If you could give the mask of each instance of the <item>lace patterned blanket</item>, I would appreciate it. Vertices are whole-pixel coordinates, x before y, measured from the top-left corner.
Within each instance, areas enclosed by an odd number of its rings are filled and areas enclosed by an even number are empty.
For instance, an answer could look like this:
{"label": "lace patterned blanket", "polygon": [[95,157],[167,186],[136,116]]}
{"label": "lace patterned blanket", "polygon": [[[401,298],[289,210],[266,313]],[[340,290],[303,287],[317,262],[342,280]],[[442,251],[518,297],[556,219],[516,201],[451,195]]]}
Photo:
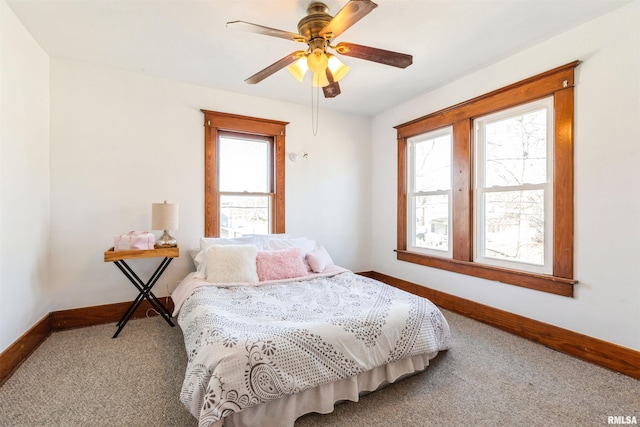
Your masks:
{"label": "lace patterned blanket", "polygon": [[180,399],[193,415],[198,418],[200,427],[206,427],[230,414],[261,403],[299,392],[318,385],[345,378],[403,358],[425,353],[434,354],[449,347],[450,328],[439,309],[428,300],[351,272],[346,272],[332,276],[255,286],[236,286],[230,287],[208,286],[196,287],[183,304],[177,320],[183,330],[188,363]]}

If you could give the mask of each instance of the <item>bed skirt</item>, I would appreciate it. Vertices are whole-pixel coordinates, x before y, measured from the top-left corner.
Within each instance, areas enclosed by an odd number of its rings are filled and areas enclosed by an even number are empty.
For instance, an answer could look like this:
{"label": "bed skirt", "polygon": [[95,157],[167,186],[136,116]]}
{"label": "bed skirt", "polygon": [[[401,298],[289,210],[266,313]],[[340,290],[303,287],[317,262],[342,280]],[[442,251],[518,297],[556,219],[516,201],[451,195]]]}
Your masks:
{"label": "bed skirt", "polygon": [[439,353],[433,352],[406,358],[373,369],[335,382],[325,384],[288,396],[249,408],[241,412],[233,414],[213,424],[212,427],[254,427],[267,425],[271,427],[293,427],[296,419],[307,413],[318,413],[325,414],[333,411],[335,403],[342,401],[358,401],[361,395],[374,391],[398,380],[424,370],[429,365],[429,361]]}

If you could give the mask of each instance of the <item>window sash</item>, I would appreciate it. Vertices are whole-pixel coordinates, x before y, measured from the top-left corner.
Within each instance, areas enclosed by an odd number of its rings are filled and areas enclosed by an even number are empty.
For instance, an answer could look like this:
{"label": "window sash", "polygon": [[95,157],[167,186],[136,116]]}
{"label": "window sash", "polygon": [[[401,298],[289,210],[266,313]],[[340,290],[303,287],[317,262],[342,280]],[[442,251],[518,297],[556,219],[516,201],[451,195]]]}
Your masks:
{"label": "window sash", "polygon": [[238,237],[248,234],[271,234],[271,221],[274,193],[230,193],[220,192],[220,237]]}
{"label": "window sash", "polygon": [[[475,202],[476,221],[474,229],[476,230],[474,261],[479,263],[518,270],[547,274],[552,274],[552,235],[553,231],[550,226],[550,221],[546,220],[552,210],[549,205],[552,199],[549,185],[526,185],[509,190],[503,189],[481,189],[477,191]],[[536,192],[541,193],[544,201],[544,209],[540,218],[530,214],[533,219],[539,219],[543,225],[544,243],[541,249],[542,255],[538,256],[536,260],[532,259],[533,255],[528,260],[526,256],[509,256],[504,253],[509,251],[498,251],[496,255],[492,256],[488,253],[490,249],[496,250],[496,245],[488,245],[491,233],[488,233],[490,219],[485,209],[487,196],[503,194],[524,193],[533,193]],[[507,224],[503,227],[501,235],[503,240],[518,240],[510,246],[503,243],[503,247],[523,249],[527,250],[526,234],[531,231],[530,227],[522,226],[522,217],[515,219],[515,223]],[[512,234],[524,233],[526,238],[518,238]],[[503,252],[503,257],[497,254]],[[533,250],[534,254],[540,250]]]}
{"label": "window sash", "polygon": [[[218,151],[217,162],[218,184],[220,192],[273,192],[274,175],[273,158],[273,138],[256,135],[227,132],[218,132]],[[249,151],[261,151],[264,156],[261,160],[255,153],[245,153],[235,152],[234,155],[243,157],[244,165],[238,165],[235,158],[230,159],[226,156],[232,155],[231,144],[237,143]],[[243,182],[243,185],[238,185],[238,181],[242,181],[246,177],[247,172],[254,173],[253,180]],[[259,172],[261,176],[256,175]]]}
{"label": "window sash", "polygon": [[[451,172],[452,166],[452,129],[450,126],[409,138],[407,146],[407,154],[409,163],[407,180],[409,184],[407,202],[409,217],[407,227],[407,238],[408,246],[414,251],[448,258],[452,258],[452,196],[451,192],[452,184]],[[439,187],[429,191],[419,191],[417,183],[417,146],[430,142],[434,144],[442,144],[438,148],[439,152],[435,156],[442,156],[442,145],[446,144],[447,160],[436,165],[448,171],[448,178],[443,179],[442,174],[437,174],[431,187]],[[424,204],[420,215],[417,200],[428,199],[446,199],[446,209],[438,208],[428,203]],[[425,220],[431,219],[428,225],[419,220],[421,218]],[[442,218],[444,214],[445,223],[437,220]],[[433,217],[429,212],[438,214],[438,217]],[[442,160],[435,157],[435,161]],[[419,222],[423,224],[418,227]],[[421,245],[419,239],[423,241]]]}
{"label": "window sash", "polygon": [[[217,137],[217,145],[218,153],[217,157],[218,193],[218,217],[220,237],[236,237],[246,234],[271,234],[274,213],[272,207],[273,184],[275,172],[272,157],[274,141],[272,137],[224,131],[219,131]],[[227,157],[231,154],[251,157],[252,153],[234,153],[231,144],[241,144],[250,151],[257,151],[265,157],[261,159],[252,158],[249,165],[238,165],[237,159]],[[257,200],[263,199],[267,201],[266,206],[260,207],[244,206],[243,202],[250,199]],[[261,175],[247,177],[247,175],[256,172]],[[242,169],[239,171],[233,170],[228,167]],[[251,144],[266,144],[266,147]],[[261,224],[263,219],[266,215],[265,224]]]}
{"label": "window sash", "polygon": [[[435,192],[427,192],[413,193],[409,196],[410,210],[410,222],[408,239],[411,249],[420,252],[451,258],[452,256],[451,231],[451,191],[437,191]],[[440,224],[436,223],[438,218],[422,214],[423,218],[432,219],[429,227],[425,224],[418,228],[419,217],[418,212],[417,199],[422,198],[444,198],[440,196],[444,196],[446,207],[446,221]],[[434,229],[438,224],[444,231]],[[421,245],[418,240],[419,235],[424,242]],[[432,209],[441,212],[441,209]]]}
{"label": "window sash", "polygon": [[[474,262],[512,269],[545,274],[553,274],[553,224],[551,220],[553,213],[553,168],[554,144],[553,97],[545,98],[476,118],[473,123],[476,131],[475,150],[475,166],[476,174],[474,194]],[[543,133],[545,148],[544,152],[545,160],[543,177],[536,177],[530,180],[538,183],[527,183],[526,178],[532,178],[532,174],[527,173],[525,166],[520,170],[507,170],[515,176],[519,172],[522,176],[523,184],[497,185],[494,179],[488,181],[487,142],[488,137],[486,131],[487,126],[527,116],[536,112],[544,112],[545,128]],[[504,251],[496,250],[497,243],[493,244],[494,256],[488,255],[490,235],[499,233],[489,233],[489,214],[485,211],[488,194],[534,194],[537,190],[543,193],[542,202],[544,207],[541,214],[542,218],[536,218],[532,211],[530,218],[542,222],[542,248],[536,248],[533,237],[527,240],[526,236],[532,232],[532,227],[526,227],[528,217],[522,213],[508,225],[502,225],[501,239],[512,243],[499,245]],[[509,176],[504,181],[518,180]],[[543,252],[541,256],[534,256],[539,251]],[[516,215],[510,215],[512,219]]]}

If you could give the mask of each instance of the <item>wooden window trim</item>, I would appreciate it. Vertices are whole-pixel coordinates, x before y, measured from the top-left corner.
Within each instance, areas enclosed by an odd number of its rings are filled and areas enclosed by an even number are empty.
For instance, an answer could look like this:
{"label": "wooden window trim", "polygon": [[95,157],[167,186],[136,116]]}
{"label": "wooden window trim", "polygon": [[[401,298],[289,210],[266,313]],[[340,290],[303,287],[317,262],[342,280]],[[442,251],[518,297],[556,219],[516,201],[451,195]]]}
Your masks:
{"label": "wooden window trim", "polygon": [[[564,296],[573,296],[573,285],[578,282],[573,278],[574,238],[574,211],[573,202],[574,184],[573,137],[574,107],[574,71],[581,61],[575,61],[467,101],[397,126],[398,154],[398,188],[397,259],[432,267],[497,281]],[[553,95],[555,113],[554,176],[554,213],[553,217],[554,237],[553,274],[545,275],[494,267],[473,262],[473,142],[472,119],[542,98]],[[452,260],[407,251],[407,139],[446,126],[453,126],[454,139],[453,148],[453,216],[452,221],[454,232]]]}
{"label": "wooden window trim", "polygon": [[275,194],[274,201],[272,205],[271,227],[272,233],[285,233],[285,148],[286,126],[289,122],[284,122],[238,115],[205,110],[201,110],[204,114],[204,120],[205,148],[204,152],[205,162],[205,211],[204,236],[209,237],[219,237],[220,230],[219,217],[219,195],[218,188],[217,161],[218,149],[217,144],[219,132],[230,132],[264,136],[273,139],[273,163],[274,171],[272,179],[274,180],[273,190]]}

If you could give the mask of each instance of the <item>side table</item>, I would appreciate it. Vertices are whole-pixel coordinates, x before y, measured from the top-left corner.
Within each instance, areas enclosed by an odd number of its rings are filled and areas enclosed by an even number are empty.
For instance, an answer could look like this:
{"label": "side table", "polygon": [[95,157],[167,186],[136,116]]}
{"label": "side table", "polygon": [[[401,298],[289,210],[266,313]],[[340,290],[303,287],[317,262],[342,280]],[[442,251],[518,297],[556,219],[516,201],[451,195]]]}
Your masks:
{"label": "side table", "polygon": [[[148,300],[152,306],[164,319],[171,327],[175,326],[171,319],[171,313],[168,309],[151,291],[151,290],[172,260],[180,255],[178,247],[152,249],[148,250],[134,250],[114,251],[113,247],[104,252],[104,262],[113,262],[137,289],[139,294],[129,307],[117,324],[118,329],[112,338],[116,338],[120,332],[133,315],[144,299]],[[155,258],[164,257],[148,281],[144,283],[125,261],[129,259]]]}

